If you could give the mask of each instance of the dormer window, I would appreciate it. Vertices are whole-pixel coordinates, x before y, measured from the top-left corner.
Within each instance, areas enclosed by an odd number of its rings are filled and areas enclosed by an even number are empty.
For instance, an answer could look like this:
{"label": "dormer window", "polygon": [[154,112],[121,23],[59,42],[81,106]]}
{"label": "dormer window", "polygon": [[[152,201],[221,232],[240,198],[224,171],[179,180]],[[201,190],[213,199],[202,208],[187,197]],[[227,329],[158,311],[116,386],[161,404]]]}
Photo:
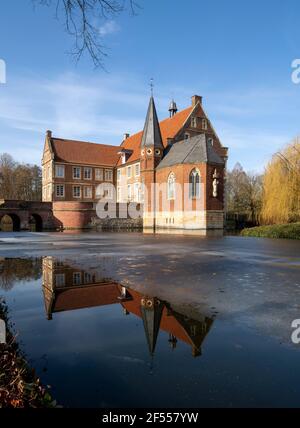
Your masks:
{"label": "dormer window", "polygon": [[132,153],[132,150],[122,149],[119,153],[121,157],[121,162],[122,164],[126,164],[126,162],[127,162],[129,158]]}
{"label": "dormer window", "polygon": [[203,130],[207,130],[208,126],[207,124],[207,120],[206,119],[202,119],[202,128]]}
{"label": "dormer window", "polygon": [[192,117],[191,120],[191,127],[196,128],[197,126],[197,117]]}

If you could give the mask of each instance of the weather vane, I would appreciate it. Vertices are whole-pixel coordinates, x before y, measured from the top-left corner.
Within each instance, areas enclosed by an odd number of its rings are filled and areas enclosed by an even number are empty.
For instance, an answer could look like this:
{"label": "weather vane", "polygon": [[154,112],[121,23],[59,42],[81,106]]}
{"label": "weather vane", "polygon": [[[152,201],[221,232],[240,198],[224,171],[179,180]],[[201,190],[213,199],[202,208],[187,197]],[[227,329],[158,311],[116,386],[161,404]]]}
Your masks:
{"label": "weather vane", "polygon": [[153,95],[154,81],[154,80],[152,77],[150,80],[151,95],[152,97]]}

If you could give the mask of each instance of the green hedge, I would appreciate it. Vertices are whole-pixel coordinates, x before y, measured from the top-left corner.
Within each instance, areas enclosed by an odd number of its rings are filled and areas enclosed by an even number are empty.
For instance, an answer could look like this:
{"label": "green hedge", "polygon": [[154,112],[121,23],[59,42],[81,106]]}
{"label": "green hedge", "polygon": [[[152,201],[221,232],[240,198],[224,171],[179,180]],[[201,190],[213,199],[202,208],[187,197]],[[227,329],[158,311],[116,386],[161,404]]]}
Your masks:
{"label": "green hedge", "polygon": [[252,237],[277,238],[292,239],[300,239],[300,223],[283,224],[277,225],[262,226],[244,229],[241,232],[241,236]]}

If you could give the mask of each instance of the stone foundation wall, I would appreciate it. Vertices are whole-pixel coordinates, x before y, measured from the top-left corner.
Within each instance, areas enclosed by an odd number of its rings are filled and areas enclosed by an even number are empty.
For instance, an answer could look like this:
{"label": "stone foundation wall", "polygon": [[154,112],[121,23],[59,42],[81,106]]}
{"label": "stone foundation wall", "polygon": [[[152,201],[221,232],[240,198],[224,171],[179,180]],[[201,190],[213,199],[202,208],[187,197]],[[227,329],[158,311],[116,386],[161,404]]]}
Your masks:
{"label": "stone foundation wall", "polygon": [[207,211],[206,214],[206,228],[209,229],[224,229],[224,212],[222,211]]}
{"label": "stone foundation wall", "polygon": [[124,230],[131,231],[143,231],[143,218],[133,219],[118,218],[112,219],[109,218],[105,219],[100,219],[97,217],[92,217],[91,228],[96,228],[97,230],[126,231]]}
{"label": "stone foundation wall", "polygon": [[176,230],[216,230],[224,228],[224,216],[223,211],[219,210],[203,211],[175,211],[157,212],[155,221],[151,212],[143,214],[142,206],[139,206],[139,214],[144,217],[132,218],[127,215],[128,208],[127,204],[119,203],[112,210],[111,217],[101,219],[97,216],[96,209],[96,205],[91,202],[61,202],[46,203],[19,201],[0,201],[0,220],[6,214],[15,216],[18,220],[20,230],[25,230],[30,228],[29,220],[32,214],[39,215],[42,220],[43,229],[54,229],[58,230],[69,229],[89,229],[96,228],[102,230],[140,230],[153,229],[154,224],[157,229]]}
{"label": "stone foundation wall", "polygon": [[[224,225],[224,218],[223,211],[184,211],[186,212],[179,211],[175,211],[171,212],[169,211],[157,213],[156,222],[156,228],[165,229],[173,229],[196,230],[223,229]],[[147,228],[147,225],[152,223],[148,220],[153,218],[151,212],[149,218],[146,222],[144,217],[144,228]]]}

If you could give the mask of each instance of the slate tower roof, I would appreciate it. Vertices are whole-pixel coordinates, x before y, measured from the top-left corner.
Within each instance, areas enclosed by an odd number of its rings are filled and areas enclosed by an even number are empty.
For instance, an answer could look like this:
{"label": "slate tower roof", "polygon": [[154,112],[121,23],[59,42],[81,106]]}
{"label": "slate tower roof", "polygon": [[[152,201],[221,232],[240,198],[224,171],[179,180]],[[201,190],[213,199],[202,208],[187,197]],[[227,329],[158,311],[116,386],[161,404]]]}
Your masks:
{"label": "slate tower roof", "polygon": [[164,305],[164,303],[159,301],[156,299],[150,299],[149,297],[148,301],[151,301],[153,306],[149,307],[141,304],[141,315],[143,320],[144,328],[148,344],[150,355],[154,355],[155,348],[160,327],[162,316]]}
{"label": "slate tower roof", "polygon": [[147,113],[141,144],[141,147],[153,147],[163,149],[163,145],[160,128],[156,110],[153,96],[151,96]]}

